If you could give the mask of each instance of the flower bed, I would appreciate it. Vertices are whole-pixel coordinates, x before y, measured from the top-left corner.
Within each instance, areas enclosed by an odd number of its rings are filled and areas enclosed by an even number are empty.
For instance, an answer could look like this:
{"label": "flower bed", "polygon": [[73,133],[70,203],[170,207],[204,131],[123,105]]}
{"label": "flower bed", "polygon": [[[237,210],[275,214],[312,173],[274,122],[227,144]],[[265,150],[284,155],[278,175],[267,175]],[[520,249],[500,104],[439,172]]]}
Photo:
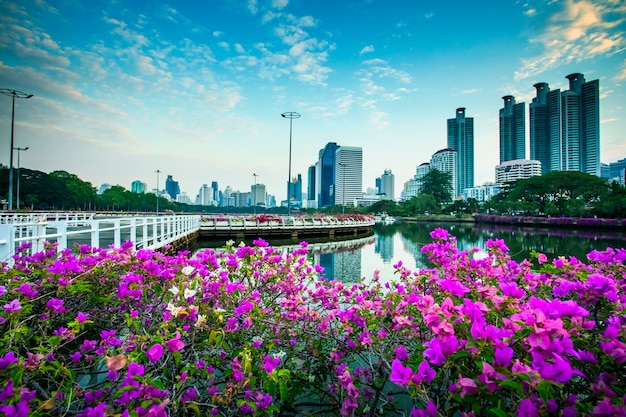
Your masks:
{"label": "flower bed", "polygon": [[470,252],[460,252],[446,230],[436,229],[431,235],[435,241],[423,248],[434,268],[414,271],[397,264],[397,276],[385,284],[375,272],[371,284],[346,285],[317,279],[321,268],[309,262],[306,244],[282,257],[261,239],[251,247],[229,247],[223,254],[208,250],[191,257],[187,252],[172,257],[144,249],[134,253],[129,242],[111,251],[82,246],[75,252],[64,250],[59,258],[51,248],[32,256],[15,255],[15,267],[0,272],[0,413],[10,416],[67,415],[91,416],[244,415],[445,416],[566,416],[583,415],[616,416],[626,414],[626,294],[626,249],[590,253],[587,264],[572,258],[549,261],[541,254],[520,264],[511,260],[503,240],[488,241],[488,255],[479,259]]}

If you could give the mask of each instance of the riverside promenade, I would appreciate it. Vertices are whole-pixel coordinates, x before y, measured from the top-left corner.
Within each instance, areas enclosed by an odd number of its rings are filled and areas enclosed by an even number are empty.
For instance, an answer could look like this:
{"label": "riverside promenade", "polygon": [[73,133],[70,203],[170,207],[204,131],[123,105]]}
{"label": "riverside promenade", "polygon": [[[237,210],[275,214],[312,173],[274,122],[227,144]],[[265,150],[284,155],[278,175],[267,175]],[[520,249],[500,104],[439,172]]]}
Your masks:
{"label": "riverside promenade", "polygon": [[196,239],[231,240],[251,242],[254,238],[300,239],[316,237],[329,239],[359,237],[371,234],[374,223],[374,217],[364,216],[335,218],[331,216],[322,216],[311,218],[288,216],[249,215],[245,216],[184,214],[148,215],[141,213],[47,212],[27,213],[0,212],[0,263],[5,262],[12,264],[13,257],[22,247],[22,253],[29,255],[42,251],[48,243],[55,243],[56,252],[79,245],[102,248],[117,247],[128,241],[132,242],[135,250],[144,249],[176,251],[188,248]]}

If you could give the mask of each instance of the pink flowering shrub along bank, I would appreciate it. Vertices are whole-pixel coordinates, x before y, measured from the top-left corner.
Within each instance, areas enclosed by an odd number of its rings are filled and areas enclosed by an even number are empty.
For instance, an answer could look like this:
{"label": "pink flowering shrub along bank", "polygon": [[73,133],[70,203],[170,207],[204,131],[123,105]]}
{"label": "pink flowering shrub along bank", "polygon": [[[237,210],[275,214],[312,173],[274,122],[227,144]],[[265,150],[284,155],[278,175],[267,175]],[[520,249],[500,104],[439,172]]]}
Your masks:
{"label": "pink flowering shrub along bank", "polygon": [[592,252],[584,262],[573,258],[548,259],[541,254],[520,263],[510,260],[504,241],[489,241],[487,257],[456,249],[455,239],[439,228],[432,232],[433,242],[423,248],[434,267],[412,271],[399,264],[394,277],[374,277],[354,286],[320,280],[319,268],[309,261],[306,244],[284,256],[259,239],[250,246],[230,246],[223,254],[208,250],[193,256],[186,252],[173,257],[142,249],[134,254],[129,243],[111,251],[82,247],[56,255],[52,247],[34,256],[16,255],[14,267],[4,266],[0,274],[0,415],[153,416],[239,415],[324,416],[624,416],[626,396],[626,249]]}

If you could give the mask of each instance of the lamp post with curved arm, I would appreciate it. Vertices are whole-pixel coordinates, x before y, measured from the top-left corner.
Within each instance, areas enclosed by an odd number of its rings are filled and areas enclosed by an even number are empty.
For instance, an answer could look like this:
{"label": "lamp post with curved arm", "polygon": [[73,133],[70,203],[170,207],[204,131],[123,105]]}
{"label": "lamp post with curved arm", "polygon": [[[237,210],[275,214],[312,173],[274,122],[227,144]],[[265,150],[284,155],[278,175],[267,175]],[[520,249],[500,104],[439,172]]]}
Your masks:
{"label": "lamp post with curved arm", "polygon": [[253,173],[254,179],[253,198],[253,214],[257,215],[256,214],[256,207],[257,203],[256,199],[257,195],[257,176],[259,176],[255,173]]}
{"label": "lamp post with curved arm", "polygon": [[291,174],[292,137],[292,124],[293,120],[301,117],[300,113],[294,112],[285,112],[280,115],[284,118],[288,118],[290,121],[289,147],[289,167],[287,189],[287,195],[288,215],[292,214],[291,213],[291,200],[290,196]]}
{"label": "lamp post with curved arm", "polygon": [[14,126],[15,104],[15,98],[28,99],[34,96],[14,89],[4,88],[0,89],[0,93],[12,97],[12,109],[11,128],[10,149],[9,176],[8,205],[8,209],[12,211],[13,205],[13,161],[14,139]]}
{"label": "lamp post with curved arm", "polygon": [[28,147],[23,148],[17,147],[16,147],[12,149],[18,151],[17,166],[17,188],[16,205],[16,209],[19,210],[20,206],[20,180],[21,176],[20,171],[20,155],[21,151],[26,151],[30,148]]}

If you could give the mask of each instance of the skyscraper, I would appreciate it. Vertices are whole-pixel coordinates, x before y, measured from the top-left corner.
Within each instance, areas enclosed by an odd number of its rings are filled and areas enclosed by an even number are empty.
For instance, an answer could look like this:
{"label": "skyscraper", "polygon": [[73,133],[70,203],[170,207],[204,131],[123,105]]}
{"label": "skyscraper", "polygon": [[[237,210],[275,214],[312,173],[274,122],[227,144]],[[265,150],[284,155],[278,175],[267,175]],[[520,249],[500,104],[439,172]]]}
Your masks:
{"label": "skyscraper", "polygon": [[334,142],[330,142],[320,151],[316,169],[316,179],[317,203],[318,209],[335,203],[334,189],[335,173],[335,151],[340,147]]}
{"label": "skyscraper", "polygon": [[542,173],[563,170],[570,170],[583,172],[594,175],[600,175],[599,110],[599,80],[586,82],[583,74],[575,73],[566,77],[569,81],[569,91],[550,90],[547,83],[538,83],[534,85],[537,91],[537,95],[529,106],[530,118],[530,159],[539,160],[542,164]]}
{"label": "skyscraper", "polygon": [[[441,172],[450,174],[451,182],[450,186],[451,196],[453,199],[458,196],[463,194],[462,193],[458,186],[458,177],[457,173],[458,165],[458,152],[451,148],[447,148],[438,151],[432,155],[429,166],[429,170],[435,169]],[[468,189],[473,187],[464,187]]]}
{"label": "skyscraper", "polygon": [[317,208],[316,199],[317,194],[316,193],[316,165],[312,165],[308,168],[307,185],[307,197],[308,195],[307,207],[312,208]]}
{"label": "skyscraper", "polygon": [[165,184],[165,189],[166,191],[172,199],[172,200],[176,201],[177,196],[180,194],[180,188],[178,182],[173,180],[173,179],[172,175],[168,175]]}
{"label": "skyscraper", "polygon": [[336,149],[335,181],[334,182],[335,195],[334,205],[351,206],[357,198],[361,198],[363,194],[362,177],[363,166],[362,163],[362,147],[340,146]]}
{"label": "skyscraper", "polygon": [[447,120],[447,147],[457,151],[457,168],[456,179],[457,189],[456,194],[452,197],[456,197],[462,194],[463,189],[474,187],[474,119],[465,116],[465,108],[457,108],[455,118]]}
{"label": "skyscraper", "polygon": [[377,190],[378,194],[386,196],[383,199],[395,200],[394,187],[395,179],[394,175],[390,169],[385,169],[383,175],[376,179],[377,186]]}
{"label": "skyscraper", "polygon": [[504,107],[499,111],[500,131],[500,163],[507,161],[525,159],[525,102],[516,103],[514,96],[508,95],[503,97],[504,103]]}

